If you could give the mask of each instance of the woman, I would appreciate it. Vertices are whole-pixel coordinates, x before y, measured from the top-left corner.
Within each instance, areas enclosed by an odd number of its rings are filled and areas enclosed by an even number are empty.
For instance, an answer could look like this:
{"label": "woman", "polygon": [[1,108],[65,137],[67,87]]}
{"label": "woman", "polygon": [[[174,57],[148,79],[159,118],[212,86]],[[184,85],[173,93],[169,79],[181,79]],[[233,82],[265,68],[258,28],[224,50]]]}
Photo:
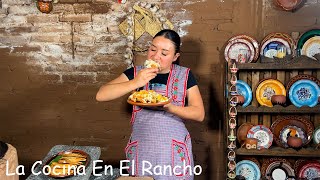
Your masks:
{"label": "woman", "polygon": [[198,87],[194,77],[188,68],[173,64],[180,55],[180,37],[175,31],[166,29],[159,32],[154,37],[147,54],[147,58],[156,61],[160,63],[160,68],[145,68],[138,66],[128,69],[118,77],[100,88],[96,96],[97,101],[109,101],[127,94],[137,89],[151,89],[168,97],[172,100],[171,103],[165,105],[159,110],[143,108],[134,105],[131,121],[133,128],[130,140],[125,150],[126,154],[128,160],[135,160],[128,166],[135,167],[130,169],[130,173],[135,176],[151,176],[156,179],[193,179],[193,161],[191,141],[190,135],[183,122],[185,120],[203,121],[205,115],[202,98]]}

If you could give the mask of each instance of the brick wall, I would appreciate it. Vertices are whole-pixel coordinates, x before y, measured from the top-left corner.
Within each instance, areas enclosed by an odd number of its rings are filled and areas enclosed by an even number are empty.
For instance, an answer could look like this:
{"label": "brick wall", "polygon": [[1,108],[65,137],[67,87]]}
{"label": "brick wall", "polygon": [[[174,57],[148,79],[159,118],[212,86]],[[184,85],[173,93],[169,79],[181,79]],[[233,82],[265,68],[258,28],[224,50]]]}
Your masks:
{"label": "brick wall", "polygon": [[[2,0],[0,12],[0,116],[0,140],[11,143],[17,148],[20,164],[26,165],[26,172],[32,163],[44,157],[51,147],[57,144],[91,145],[101,147],[102,151],[101,159],[107,163],[116,165],[124,156],[123,150],[128,140],[131,131],[129,122],[130,116],[130,107],[126,102],[126,97],[111,102],[99,103],[95,101],[95,94],[101,84],[117,76],[126,69],[128,65],[123,56],[126,48],[126,38],[119,33],[118,24],[126,17],[127,10],[135,1],[127,0],[127,4],[118,4],[114,1],[108,0],[61,0],[54,5],[53,11],[49,14],[40,13],[32,0]],[[317,10],[320,4],[317,0],[307,0],[304,6],[296,12],[285,12],[274,8],[272,1],[266,0],[259,1],[253,0],[204,0],[200,1],[168,0],[155,0],[147,2],[158,3],[161,8],[166,11],[167,18],[173,22],[176,29],[183,37],[181,64],[190,67],[196,76],[204,100],[206,111],[206,118],[204,123],[187,122],[187,126],[192,136],[193,150],[195,157],[195,163],[203,166],[203,174],[195,179],[224,179],[225,167],[223,154],[225,150],[224,145],[223,127],[225,122],[223,118],[224,108],[224,61],[223,53],[226,42],[231,36],[238,34],[248,34],[261,41],[266,34],[276,31],[292,33],[293,31],[302,32],[312,28],[319,28],[319,14]],[[146,58],[144,53],[135,54],[137,64],[142,62]]]}

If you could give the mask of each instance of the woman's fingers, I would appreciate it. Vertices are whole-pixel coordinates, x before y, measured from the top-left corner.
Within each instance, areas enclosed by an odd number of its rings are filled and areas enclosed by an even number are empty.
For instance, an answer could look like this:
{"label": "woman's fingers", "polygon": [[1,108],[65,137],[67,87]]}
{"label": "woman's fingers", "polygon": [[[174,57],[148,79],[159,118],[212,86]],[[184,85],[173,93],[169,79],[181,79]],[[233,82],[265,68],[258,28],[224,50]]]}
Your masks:
{"label": "woman's fingers", "polygon": [[156,77],[158,72],[158,69],[152,68],[145,68],[147,69],[143,69],[140,71],[139,72],[135,78],[139,86],[141,87],[148,83],[148,82]]}

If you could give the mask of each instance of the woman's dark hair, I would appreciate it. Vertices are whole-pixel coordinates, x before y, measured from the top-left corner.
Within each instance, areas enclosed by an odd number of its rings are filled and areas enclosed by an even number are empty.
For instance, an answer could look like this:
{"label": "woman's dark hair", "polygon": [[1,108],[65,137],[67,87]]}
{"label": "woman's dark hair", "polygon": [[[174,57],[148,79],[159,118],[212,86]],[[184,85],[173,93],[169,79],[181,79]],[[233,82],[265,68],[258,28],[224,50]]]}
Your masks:
{"label": "woman's dark hair", "polygon": [[172,41],[175,47],[175,53],[179,53],[180,51],[180,44],[181,42],[180,37],[177,32],[173,31],[175,30],[168,29],[164,29],[160,31],[153,37],[155,38],[159,36],[162,36]]}

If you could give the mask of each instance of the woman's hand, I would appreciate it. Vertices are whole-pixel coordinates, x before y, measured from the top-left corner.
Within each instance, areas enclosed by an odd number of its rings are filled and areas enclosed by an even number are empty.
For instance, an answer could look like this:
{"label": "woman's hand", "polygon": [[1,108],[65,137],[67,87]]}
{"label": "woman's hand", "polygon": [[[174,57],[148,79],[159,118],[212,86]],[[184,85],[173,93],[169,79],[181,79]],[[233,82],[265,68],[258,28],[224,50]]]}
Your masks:
{"label": "woman's hand", "polygon": [[139,88],[140,87],[141,87],[147,84],[148,82],[156,77],[159,70],[156,68],[146,68],[139,71],[139,72],[133,80]]}

